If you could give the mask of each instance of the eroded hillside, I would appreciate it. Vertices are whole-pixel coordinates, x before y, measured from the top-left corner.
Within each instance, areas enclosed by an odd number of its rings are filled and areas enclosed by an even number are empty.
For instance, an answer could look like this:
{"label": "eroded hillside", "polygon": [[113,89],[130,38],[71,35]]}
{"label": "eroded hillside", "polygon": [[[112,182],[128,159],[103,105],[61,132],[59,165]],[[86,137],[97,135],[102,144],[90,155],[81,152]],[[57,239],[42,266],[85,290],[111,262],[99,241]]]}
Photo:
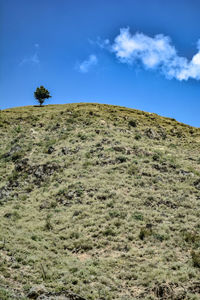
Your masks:
{"label": "eroded hillside", "polygon": [[117,106],[79,103],[80,104],[52,105],[41,107],[28,107],[9,109],[0,111],[0,299],[114,299],[122,300],[139,299],[200,299],[200,135],[200,130],[180,123],[175,120],[144,112]]}

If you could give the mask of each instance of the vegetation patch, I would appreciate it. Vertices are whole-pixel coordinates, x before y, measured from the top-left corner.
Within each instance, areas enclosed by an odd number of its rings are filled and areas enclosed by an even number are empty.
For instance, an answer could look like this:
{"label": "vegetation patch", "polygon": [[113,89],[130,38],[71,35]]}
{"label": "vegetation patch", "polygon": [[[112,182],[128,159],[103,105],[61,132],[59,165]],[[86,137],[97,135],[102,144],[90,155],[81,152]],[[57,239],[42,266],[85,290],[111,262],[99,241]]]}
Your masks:
{"label": "vegetation patch", "polygon": [[199,152],[200,146],[200,129],[183,124],[169,118],[164,118],[157,115],[122,107],[91,103],[83,103],[42,106],[45,95],[37,99],[41,106],[8,109],[0,111],[0,132],[1,136],[0,151],[0,299],[63,299],[90,300],[175,299],[199,299],[200,291],[199,283],[200,253],[199,215],[200,184],[199,180],[200,168]]}

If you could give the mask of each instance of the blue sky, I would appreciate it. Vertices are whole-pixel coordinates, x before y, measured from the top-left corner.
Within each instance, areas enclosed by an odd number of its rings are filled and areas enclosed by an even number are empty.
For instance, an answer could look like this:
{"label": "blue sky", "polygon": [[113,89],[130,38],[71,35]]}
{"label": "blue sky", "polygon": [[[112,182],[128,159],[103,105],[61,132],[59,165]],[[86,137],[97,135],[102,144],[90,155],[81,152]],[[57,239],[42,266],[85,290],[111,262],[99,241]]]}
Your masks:
{"label": "blue sky", "polygon": [[139,0],[14,0],[0,0],[0,107],[4,108],[36,104],[33,94],[37,86],[43,85],[52,93],[52,98],[45,102],[50,104],[80,102],[95,102],[120,105],[160,114],[194,126],[200,127],[200,22],[199,14],[200,10],[200,0]]}

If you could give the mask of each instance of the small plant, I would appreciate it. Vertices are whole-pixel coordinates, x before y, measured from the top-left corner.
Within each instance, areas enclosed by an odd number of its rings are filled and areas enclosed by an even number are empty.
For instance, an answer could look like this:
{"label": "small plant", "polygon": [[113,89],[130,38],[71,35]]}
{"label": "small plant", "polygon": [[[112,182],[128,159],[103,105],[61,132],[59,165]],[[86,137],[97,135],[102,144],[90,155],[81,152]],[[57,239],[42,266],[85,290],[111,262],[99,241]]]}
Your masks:
{"label": "small plant", "polygon": [[46,98],[47,99],[51,97],[48,90],[46,89],[42,86],[38,87],[34,93],[35,100],[36,99],[39,103],[41,107],[44,102]]}
{"label": "small plant", "polygon": [[83,141],[87,139],[87,136],[86,135],[82,133],[78,133],[78,135],[77,136]]}
{"label": "small plant", "polygon": [[134,212],[133,217],[134,219],[139,221],[143,221],[144,217],[143,216],[140,212]]}
{"label": "small plant", "polygon": [[200,268],[200,252],[198,252],[192,251],[191,254],[194,268],[195,267]]}
{"label": "small plant", "polygon": [[142,138],[141,135],[142,134],[137,133],[135,136],[136,141],[137,140],[140,140]]}
{"label": "small plant", "polygon": [[154,153],[152,157],[154,161],[159,161],[160,157],[161,156],[157,153]]}
{"label": "small plant", "polygon": [[164,234],[155,233],[154,236],[155,239],[161,242],[163,242],[163,241],[168,239],[168,236],[162,235]]}
{"label": "small plant", "polygon": [[147,237],[151,235],[152,235],[153,231],[152,233],[152,228],[150,226],[147,226],[147,225],[149,225],[150,224],[147,224],[146,226],[146,227],[141,228],[139,235],[139,237],[142,241],[143,240]]}
{"label": "small plant", "polygon": [[8,291],[2,287],[0,287],[0,299],[5,300],[13,299],[10,297],[13,297],[13,295],[11,295],[9,291]]}
{"label": "small plant", "polygon": [[19,176],[19,173],[15,170],[14,169],[12,173],[8,178],[9,182],[12,183],[16,182]]}
{"label": "small plant", "polygon": [[122,163],[127,161],[127,158],[124,156],[119,156],[115,159],[119,162]]}
{"label": "small plant", "polygon": [[128,123],[129,126],[132,127],[137,127],[137,122],[134,120],[130,120]]}
{"label": "small plant", "polygon": [[22,130],[21,126],[19,125],[15,127],[14,130],[16,133],[20,133]]}
{"label": "small plant", "polygon": [[52,230],[53,228],[51,221],[51,214],[49,214],[46,216],[45,225],[45,229],[48,230]]}
{"label": "small plant", "polygon": [[104,236],[115,236],[116,234],[116,233],[113,228],[109,227],[106,227],[103,233]]}
{"label": "small plant", "polygon": [[137,166],[133,165],[131,165],[128,169],[128,174],[131,175],[135,175],[139,173],[139,170]]}
{"label": "small plant", "polygon": [[195,232],[185,232],[184,234],[184,238],[185,242],[189,243],[194,244],[198,243],[200,240],[200,239],[199,235]]}

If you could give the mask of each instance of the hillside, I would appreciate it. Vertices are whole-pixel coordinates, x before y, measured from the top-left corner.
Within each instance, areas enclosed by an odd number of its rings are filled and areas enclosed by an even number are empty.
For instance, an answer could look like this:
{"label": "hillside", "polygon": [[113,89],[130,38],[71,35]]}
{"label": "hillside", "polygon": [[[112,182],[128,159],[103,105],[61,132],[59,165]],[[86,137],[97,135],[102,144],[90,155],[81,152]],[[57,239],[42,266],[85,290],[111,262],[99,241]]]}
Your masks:
{"label": "hillside", "polygon": [[0,111],[0,299],[61,299],[92,300],[173,299],[200,299],[200,134],[200,129],[180,123],[173,119],[161,117],[155,114],[112,105],[78,103],[80,104],[50,105],[41,107],[25,107],[9,109]]}

